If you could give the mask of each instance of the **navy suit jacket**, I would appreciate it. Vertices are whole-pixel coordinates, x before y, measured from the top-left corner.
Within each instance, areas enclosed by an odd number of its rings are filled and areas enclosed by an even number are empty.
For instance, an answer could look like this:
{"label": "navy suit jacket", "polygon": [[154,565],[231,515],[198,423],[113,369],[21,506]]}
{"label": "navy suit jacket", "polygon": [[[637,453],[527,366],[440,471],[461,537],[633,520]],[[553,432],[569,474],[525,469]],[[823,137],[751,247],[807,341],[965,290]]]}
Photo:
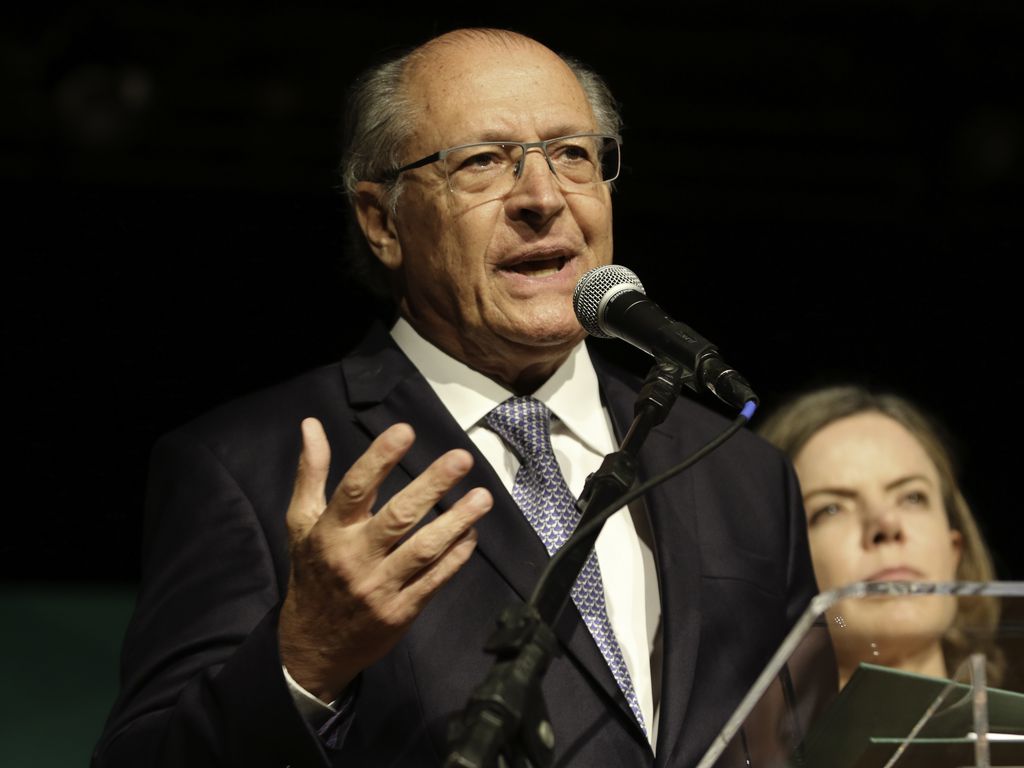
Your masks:
{"label": "navy suit jacket", "polygon": [[[502,607],[528,598],[548,558],[544,548],[490,467],[417,371],[380,326],[342,361],[226,405],[162,437],[153,450],[146,509],[142,582],[137,607],[123,646],[122,689],[94,755],[94,768],[241,766],[439,766],[446,757],[446,726],[490,670],[495,659],[482,651]],[[716,451],[647,494],[660,586],[664,651],[659,735],[655,757],[572,603],[554,628],[562,650],[543,678],[543,695],[554,725],[557,766],[690,766],[697,762],[815,592],[800,496],[791,467],[778,451],[743,429]],[[328,747],[295,709],[281,672],[275,624],[290,574],[285,519],[300,448],[300,420],[310,415],[322,420],[333,451],[329,492],[376,435],[398,420],[412,424],[418,440],[381,489],[378,506],[449,448],[463,447],[476,455],[475,467],[427,518],[441,513],[472,486],[487,486],[495,496],[495,508],[477,525],[480,543],[467,564],[432,600],[397,647],[361,675],[345,737]],[[651,431],[638,458],[644,478],[667,470],[728,427],[727,419],[683,397],[663,424]],[[629,426],[640,381],[593,356],[603,397],[620,437]]]}

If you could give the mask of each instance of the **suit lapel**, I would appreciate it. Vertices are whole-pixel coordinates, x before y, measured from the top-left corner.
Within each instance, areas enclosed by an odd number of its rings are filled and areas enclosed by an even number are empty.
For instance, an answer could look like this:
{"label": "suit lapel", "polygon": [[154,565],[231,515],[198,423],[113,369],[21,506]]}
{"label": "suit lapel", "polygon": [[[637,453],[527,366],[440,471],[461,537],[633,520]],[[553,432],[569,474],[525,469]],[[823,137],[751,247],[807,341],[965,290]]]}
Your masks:
{"label": "suit lapel", "polygon": [[[478,538],[477,553],[487,560],[524,602],[529,599],[549,559],[545,548],[490,465],[443,405],[427,382],[381,328],[374,328],[363,344],[343,361],[343,370],[351,403],[357,420],[372,435],[378,435],[394,423],[405,422],[412,426],[418,437],[399,465],[408,477],[402,480],[402,485],[420,474],[443,452],[457,447],[469,450],[475,459],[470,473],[437,505],[440,511],[446,510],[473,487],[487,487],[494,496],[494,508],[477,524]],[[635,721],[605,661],[570,599],[553,628],[564,649],[607,695],[631,722]],[[496,603],[493,607],[495,620],[504,606]],[[432,512],[426,516],[425,523],[436,515]]]}
{"label": "suit lapel", "polygon": [[[692,687],[700,635],[699,595],[700,591],[699,558],[693,485],[689,469],[646,492],[645,499],[653,534],[661,604],[663,656],[658,740],[656,765],[664,765],[676,748]],[[645,481],[668,470],[699,446],[691,445],[684,435],[674,433],[662,425],[653,429],[641,449],[638,458],[640,481]],[[594,354],[594,364],[600,374],[605,397],[617,435],[624,435],[632,421],[636,392]]]}
{"label": "suit lapel", "polygon": [[[489,560],[519,596],[527,599],[547,559],[546,552],[487,461],[451,416],[424,378],[392,341],[383,329],[375,328],[367,342],[345,360],[343,365],[350,399],[357,419],[372,436],[399,422],[409,423],[415,431],[416,440],[399,465],[407,477],[401,480],[403,485],[423,472],[443,453],[454,448],[463,448],[473,454],[474,464],[468,475],[438,503],[438,510],[445,511],[473,487],[487,487],[494,497],[494,508],[476,525],[479,536],[477,551]],[[436,515],[432,511],[424,518],[427,522]]]}

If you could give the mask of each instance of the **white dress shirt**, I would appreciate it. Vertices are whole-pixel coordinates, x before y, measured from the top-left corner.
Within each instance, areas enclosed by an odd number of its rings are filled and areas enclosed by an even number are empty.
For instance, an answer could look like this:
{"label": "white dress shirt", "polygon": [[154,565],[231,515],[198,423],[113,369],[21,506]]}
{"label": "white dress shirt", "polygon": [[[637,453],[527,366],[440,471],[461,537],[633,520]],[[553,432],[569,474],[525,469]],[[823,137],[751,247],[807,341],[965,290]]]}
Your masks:
{"label": "white dress shirt", "polygon": [[[608,616],[624,656],[653,747],[656,743],[659,713],[661,652],[660,599],[649,525],[642,503],[613,514],[605,523],[595,545],[604,585]],[[550,378],[533,395],[552,411],[551,439],[556,458],[571,491],[578,497],[588,476],[598,469],[606,455],[618,449],[609,415],[601,402],[597,378],[585,345],[581,342]],[[498,435],[487,427],[484,418],[492,409],[515,393],[448,355],[418,334],[408,322],[400,318],[390,332],[393,339],[424,377],[462,429],[491,464],[508,491],[512,491],[520,461]],[[296,685],[284,670],[297,705],[314,723],[330,713],[323,704]]]}
{"label": "white dress shirt", "polygon": [[[639,506],[634,515],[625,507],[607,520],[595,544],[604,584],[608,616],[622,650],[653,745],[656,739],[660,675],[660,601],[650,534],[645,511]],[[585,345],[581,342],[565,361],[533,395],[552,411],[551,439],[556,458],[571,491],[578,497],[588,476],[599,468],[605,456],[618,449],[609,415],[601,402],[597,378]],[[428,382],[463,430],[493,467],[510,494],[519,465],[518,458],[484,422],[485,415],[515,393],[451,357],[418,334],[410,324],[401,318],[390,331],[394,340]]]}

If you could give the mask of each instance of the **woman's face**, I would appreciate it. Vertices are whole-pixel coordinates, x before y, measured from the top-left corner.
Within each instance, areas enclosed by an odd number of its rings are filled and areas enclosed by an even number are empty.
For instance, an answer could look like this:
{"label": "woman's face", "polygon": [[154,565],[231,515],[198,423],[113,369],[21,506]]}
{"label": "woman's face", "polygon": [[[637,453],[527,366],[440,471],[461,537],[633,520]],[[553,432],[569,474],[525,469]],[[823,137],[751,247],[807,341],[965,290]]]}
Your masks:
{"label": "woman's face", "polygon": [[[814,434],[794,459],[807,515],[812,558],[820,589],[824,591],[860,581],[954,581],[961,550],[961,534],[949,527],[938,471],[918,440],[898,422],[877,412],[865,412],[835,421]],[[956,604],[953,598],[911,597],[845,601],[830,612],[835,645],[874,663],[894,663],[923,642],[935,643],[955,619]]]}

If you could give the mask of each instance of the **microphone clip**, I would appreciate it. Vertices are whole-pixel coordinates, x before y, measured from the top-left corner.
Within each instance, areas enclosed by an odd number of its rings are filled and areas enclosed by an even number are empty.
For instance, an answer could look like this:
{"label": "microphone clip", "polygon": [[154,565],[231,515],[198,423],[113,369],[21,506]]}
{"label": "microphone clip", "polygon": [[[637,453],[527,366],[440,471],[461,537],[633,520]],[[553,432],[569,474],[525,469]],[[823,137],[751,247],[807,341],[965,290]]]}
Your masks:
{"label": "microphone clip", "polygon": [[638,416],[649,407],[655,409],[651,416],[656,424],[664,420],[680,394],[682,387],[686,386],[694,392],[698,392],[695,372],[665,357],[659,357],[650,369],[638,394],[634,407],[634,414]]}
{"label": "microphone clip", "polygon": [[553,633],[534,606],[527,604],[512,604],[501,613],[498,628],[487,641],[484,650],[498,657],[488,676],[473,692],[463,713],[448,723],[448,742],[452,747],[444,764],[448,768],[550,768],[554,755],[554,731],[539,684],[552,657],[560,652]]}

